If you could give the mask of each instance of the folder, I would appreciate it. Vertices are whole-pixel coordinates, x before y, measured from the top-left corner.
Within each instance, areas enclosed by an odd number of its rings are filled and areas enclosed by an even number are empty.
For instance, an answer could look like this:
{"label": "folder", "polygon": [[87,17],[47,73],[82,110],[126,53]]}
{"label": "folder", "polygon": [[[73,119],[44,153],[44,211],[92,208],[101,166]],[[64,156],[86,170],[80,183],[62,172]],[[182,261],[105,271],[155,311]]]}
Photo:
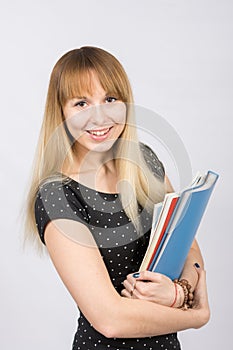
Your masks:
{"label": "folder", "polygon": [[[218,179],[219,175],[212,171],[208,171],[206,175],[200,176],[193,183],[190,187],[184,190],[179,195],[172,197],[177,199],[175,206],[171,209],[169,218],[168,215],[168,205],[171,205],[171,200],[169,204],[166,197],[165,197],[157,223],[154,227],[153,237],[149,245],[139,271],[145,270],[145,269],[161,273],[166,275],[172,279],[179,278],[181,274],[189,251],[207,206],[212,192]],[[162,227],[159,224],[160,219],[167,224]],[[162,218],[162,213],[167,213],[166,218]],[[154,237],[156,241],[152,241]]]}

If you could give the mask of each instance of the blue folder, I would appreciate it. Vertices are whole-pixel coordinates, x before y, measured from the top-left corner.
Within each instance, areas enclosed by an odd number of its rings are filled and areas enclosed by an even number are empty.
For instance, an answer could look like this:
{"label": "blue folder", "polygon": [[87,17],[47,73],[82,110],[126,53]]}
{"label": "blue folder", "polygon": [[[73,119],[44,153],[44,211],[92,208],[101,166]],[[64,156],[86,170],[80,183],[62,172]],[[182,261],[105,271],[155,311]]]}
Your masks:
{"label": "blue folder", "polygon": [[161,273],[166,275],[172,279],[179,278],[181,274],[189,251],[204,213],[210,197],[219,175],[211,171],[208,171],[204,182],[200,185],[186,189],[181,194],[165,233],[164,237],[156,254],[148,270]]}

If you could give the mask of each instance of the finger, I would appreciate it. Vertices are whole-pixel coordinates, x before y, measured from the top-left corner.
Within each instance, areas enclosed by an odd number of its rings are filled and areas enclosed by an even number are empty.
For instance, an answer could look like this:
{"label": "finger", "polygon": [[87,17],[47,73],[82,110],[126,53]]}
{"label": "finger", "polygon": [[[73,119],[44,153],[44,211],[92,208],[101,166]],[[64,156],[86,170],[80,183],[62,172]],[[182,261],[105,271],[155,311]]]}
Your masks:
{"label": "finger", "polygon": [[197,287],[196,285],[194,296],[195,294],[195,299],[198,299],[200,304],[208,304],[207,286],[206,283],[206,271],[197,264],[195,264],[195,267],[198,274],[198,280]]}
{"label": "finger", "polygon": [[140,294],[141,296],[146,297],[146,296],[149,297],[152,295],[155,290],[155,285],[151,282],[140,281],[138,280],[135,286],[134,292],[136,292]]}
{"label": "finger", "polygon": [[156,281],[160,275],[160,274],[150,271],[144,270],[146,271],[142,271],[140,274],[140,277],[137,279],[151,281],[156,282]]}
{"label": "finger", "polygon": [[132,288],[134,288],[135,284],[138,279],[139,278],[133,276],[137,276],[140,274],[138,273],[133,273],[135,274],[131,274],[127,275],[127,280],[130,285],[131,283]]}
{"label": "finger", "polygon": [[145,272],[129,274],[127,277],[127,281],[134,287],[135,283],[135,281],[148,281],[149,279],[146,273],[148,271],[145,271]]}
{"label": "finger", "polygon": [[198,276],[198,283],[205,286],[206,282],[206,271],[197,263],[195,263],[194,266],[197,272]]}
{"label": "finger", "polygon": [[131,298],[138,299],[149,300],[149,297],[148,299],[145,295],[144,297],[140,292],[138,292],[135,288],[133,292],[129,292],[127,289],[123,289],[121,292],[121,295],[124,297],[129,298],[133,299]]}
{"label": "finger", "polygon": [[144,270],[146,271],[139,272],[141,273],[136,273],[128,275],[127,278],[130,282],[131,284],[133,279],[144,281],[150,281],[156,283],[160,283],[165,279],[169,280],[171,279],[162,274],[150,271]]}
{"label": "finger", "polygon": [[133,292],[133,298],[138,299],[144,300],[151,301],[151,300],[150,296],[146,295],[147,294],[142,294],[135,288]]}
{"label": "finger", "polygon": [[131,298],[131,296],[129,292],[125,289],[124,288],[121,292],[121,295],[124,297]]}
{"label": "finger", "polygon": [[134,279],[131,284],[128,280],[125,280],[123,283],[124,286],[126,290],[130,293],[134,290],[135,285],[136,281]]}

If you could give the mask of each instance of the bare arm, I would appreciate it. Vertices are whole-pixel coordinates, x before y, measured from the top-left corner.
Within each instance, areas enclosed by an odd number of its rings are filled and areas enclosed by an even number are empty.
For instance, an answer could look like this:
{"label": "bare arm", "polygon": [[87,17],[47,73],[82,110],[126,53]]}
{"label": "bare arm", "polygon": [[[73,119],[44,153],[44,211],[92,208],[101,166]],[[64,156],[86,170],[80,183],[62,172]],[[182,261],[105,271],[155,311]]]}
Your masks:
{"label": "bare arm", "polygon": [[[140,337],[166,334],[190,328],[199,328],[207,322],[209,317],[208,300],[204,297],[195,310],[189,310],[185,312],[178,309],[174,309],[143,300],[122,298],[116,291],[112,284],[100,253],[97,247],[90,246],[95,243],[89,231],[83,224],[69,220],[60,219],[49,223],[45,231],[45,241],[51,258],[61,278],[80,309],[96,330],[108,337]],[[58,227],[59,222],[62,226],[62,231],[66,230],[70,227],[71,221],[74,230],[87,239],[84,244],[77,243],[64,235]]]}
{"label": "bare arm", "polygon": [[191,247],[184,266],[180,279],[185,278],[183,279],[187,279],[192,287],[192,291],[195,290],[198,280],[198,275],[195,269],[193,269],[193,263],[197,263],[204,268],[204,262],[201,253],[200,249],[196,240],[195,239]]}

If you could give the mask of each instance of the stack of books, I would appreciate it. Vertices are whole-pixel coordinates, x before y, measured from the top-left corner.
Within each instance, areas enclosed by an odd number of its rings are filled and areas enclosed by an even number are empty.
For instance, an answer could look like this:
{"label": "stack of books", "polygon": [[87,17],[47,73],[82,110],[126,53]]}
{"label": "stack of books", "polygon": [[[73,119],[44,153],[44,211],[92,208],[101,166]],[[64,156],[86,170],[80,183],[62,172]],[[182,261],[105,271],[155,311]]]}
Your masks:
{"label": "stack of books", "polygon": [[161,203],[155,204],[154,209],[150,241],[139,271],[148,270],[158,272],[166,275],[172,279],[179,278],[185,263],[189,251],[204,213],[210,197],[219,175],[212,171],[208,171],[205,175],[197,175],[190,186],[179,193],[172,193],[166,194],[164,201]]}

